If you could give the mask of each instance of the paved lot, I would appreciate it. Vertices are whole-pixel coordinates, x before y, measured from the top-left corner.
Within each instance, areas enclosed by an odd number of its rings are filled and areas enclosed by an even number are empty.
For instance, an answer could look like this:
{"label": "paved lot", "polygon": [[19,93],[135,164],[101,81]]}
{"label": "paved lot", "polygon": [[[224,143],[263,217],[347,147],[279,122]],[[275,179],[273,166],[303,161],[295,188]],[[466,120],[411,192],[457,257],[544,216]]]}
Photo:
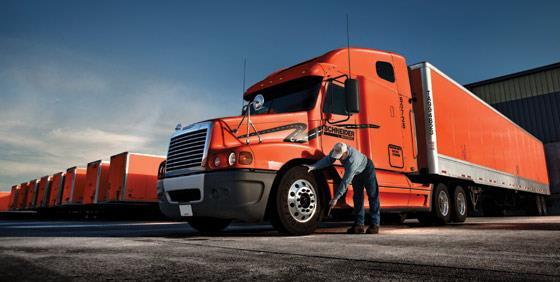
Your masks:
{"label": "paved lot", "polygon": [[132,279],[167,280],[171,279],[230,280],[360,280],[368,279],[415,280],[560,280],[560,217],[511,217],[507,218],[470,218],[466,224],[443,227],[421,227],[413,220],[401,226],[382,226],[381,235],[346,235],[344,223],[325,223],[314,235],[299,237],[279,236],[269,225],[234,225],[219,236],[200,236],[185,223],[165,222],[106,222],[86,221],[72,222],[0,221],[0,280],[113,280]]}

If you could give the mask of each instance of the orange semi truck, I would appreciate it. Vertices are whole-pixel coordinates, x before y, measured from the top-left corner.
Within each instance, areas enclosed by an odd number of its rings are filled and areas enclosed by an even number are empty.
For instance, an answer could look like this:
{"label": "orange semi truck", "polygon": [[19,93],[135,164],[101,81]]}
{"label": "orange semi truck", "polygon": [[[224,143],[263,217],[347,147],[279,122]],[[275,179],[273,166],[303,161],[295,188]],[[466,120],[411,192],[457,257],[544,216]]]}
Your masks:
{"label": "orange semi truck", "polygon": [[[282,233],[298,235],[311,233],[326,214],[326,207],[343,173],[338,161],[333,168],[311,173],[301,166],[325,157],[336,142],[343,142],[357,149],[373,160],[379,185],[382,212],[413,216],[425,224],[463,222],[469,210],[478,209],[481,199],[495,207],[513,202],[519,205],[530,203],[542,214],[545,195],[550,195],[543,147],[542,143],[430,64],[424,63],[408,66],[404,57],[394,53],[370,49],[347,48],[331,51],[321,56],[273,73],[244,92],[246,104],[241,115],[204,121],[183,127],[179,124],[171,138],[166,162],[161,164],[158,174],[158,195],[160,208],[167,216],[187,219],[192,226],[201,231],[220,231],[233,220],[256,222],[268,220]],[[335,209],[347,209],[353,205],[351,187]]]}

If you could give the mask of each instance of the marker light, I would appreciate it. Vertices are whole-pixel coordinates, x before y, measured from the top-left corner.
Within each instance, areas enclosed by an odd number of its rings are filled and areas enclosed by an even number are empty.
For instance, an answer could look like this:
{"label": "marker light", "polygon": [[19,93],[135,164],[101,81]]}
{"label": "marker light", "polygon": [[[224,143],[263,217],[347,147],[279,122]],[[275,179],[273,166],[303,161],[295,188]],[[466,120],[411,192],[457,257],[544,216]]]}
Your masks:
{"label": "marker light", "polygon": [[166,167],[166,161],[164,161],[160,163],[158,170],[158,179],[163,179],[165,177]]}
{"label": "marker light", "polygon": [[248,165],[252,163],[253,157],[251,153],[246,151],[241,151],[239,154],[239,161],[238,159],[239,164],[246,165]]}
{"label": "marker light", "polygon": [[236,156],[234,152],[231,152],[228,157],[228,164],[231,166],[235,164],[236,162]]}
{"label": "marker light", "polygon": [[216,156],[214,160],[214,165],[215,167],[219,167],[221,164],[221,160],[219,156]]}

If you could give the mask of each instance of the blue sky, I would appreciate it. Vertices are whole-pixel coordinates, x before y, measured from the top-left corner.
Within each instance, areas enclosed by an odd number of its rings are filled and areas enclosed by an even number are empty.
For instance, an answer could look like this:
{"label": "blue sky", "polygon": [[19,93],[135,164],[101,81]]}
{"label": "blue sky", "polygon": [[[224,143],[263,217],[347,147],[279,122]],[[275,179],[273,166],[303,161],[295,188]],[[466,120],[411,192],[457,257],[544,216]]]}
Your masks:
{"label": "blue sky", "polygon": [[409,64],[427,60],[463,84],[560,61],[559,1],[237,1],[14,1],[0,0],[0,190],[8,190],[11,185],[96,160],[127,150],[155,154],[165,154],[169,135],[177,122],[186,124],[213,117],[238,114],[241,103],[243,58],[247,58],[247,85],[256,82],[272,71],[291,65],[345,45],[345,13],[350,15],[351,45],[394,51],[407,57]]}

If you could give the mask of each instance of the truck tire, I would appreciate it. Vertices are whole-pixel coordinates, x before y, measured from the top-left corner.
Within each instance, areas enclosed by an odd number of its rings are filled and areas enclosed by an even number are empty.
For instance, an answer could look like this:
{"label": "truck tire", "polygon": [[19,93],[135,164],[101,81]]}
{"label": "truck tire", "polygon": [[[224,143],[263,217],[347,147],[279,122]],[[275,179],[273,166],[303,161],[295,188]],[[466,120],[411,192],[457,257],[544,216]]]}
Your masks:
{"label": "truck tire", "polygon": [[434,224],[439,225],[444,225],[450,222],[451,216],[451,198],[447,187],[444,183],[440,183],[435,186],[432,195],[432,208],[431,212],[427,213],[418,213],[417,218],[422,225],[429,226]]}
{"label": "truck tire", "polygon": [[436,185],[433,196],[432,204],[433,202],[432,211],[435,221],[436,225],[444,225],[450,222],[451,216],[451,198],[447,187],[444,183],[440,183]]}
{"label": "truck tire", "polygon": [[216,233],[222,231],[229,226],[232,220],[227,219],[223,219],[203,217],[195,217],[188,220],[189,225],[201,233],[207,234]]}
{"label": "truck tire", "polygon": [[453,222],[460,223],[464,222],[466,220],[468,212],[468,208],[467,195],[465,191],[461,186],[457,185],[454,190],[453,197],[453,203],[451,207],[451,219]]}
{"label": "truck tire", "polygon": [[[320,188],[315,178],[312,174],[307,173],[307,168],[298,166],[290,169],[282,175],[277,188],[273,194],[271,217],[271,223],[280,233],[288,235],[305,235],[310,234],[317,228],[322,210],[322,200]],[[326,190],[326,187],[321,188]]]}

